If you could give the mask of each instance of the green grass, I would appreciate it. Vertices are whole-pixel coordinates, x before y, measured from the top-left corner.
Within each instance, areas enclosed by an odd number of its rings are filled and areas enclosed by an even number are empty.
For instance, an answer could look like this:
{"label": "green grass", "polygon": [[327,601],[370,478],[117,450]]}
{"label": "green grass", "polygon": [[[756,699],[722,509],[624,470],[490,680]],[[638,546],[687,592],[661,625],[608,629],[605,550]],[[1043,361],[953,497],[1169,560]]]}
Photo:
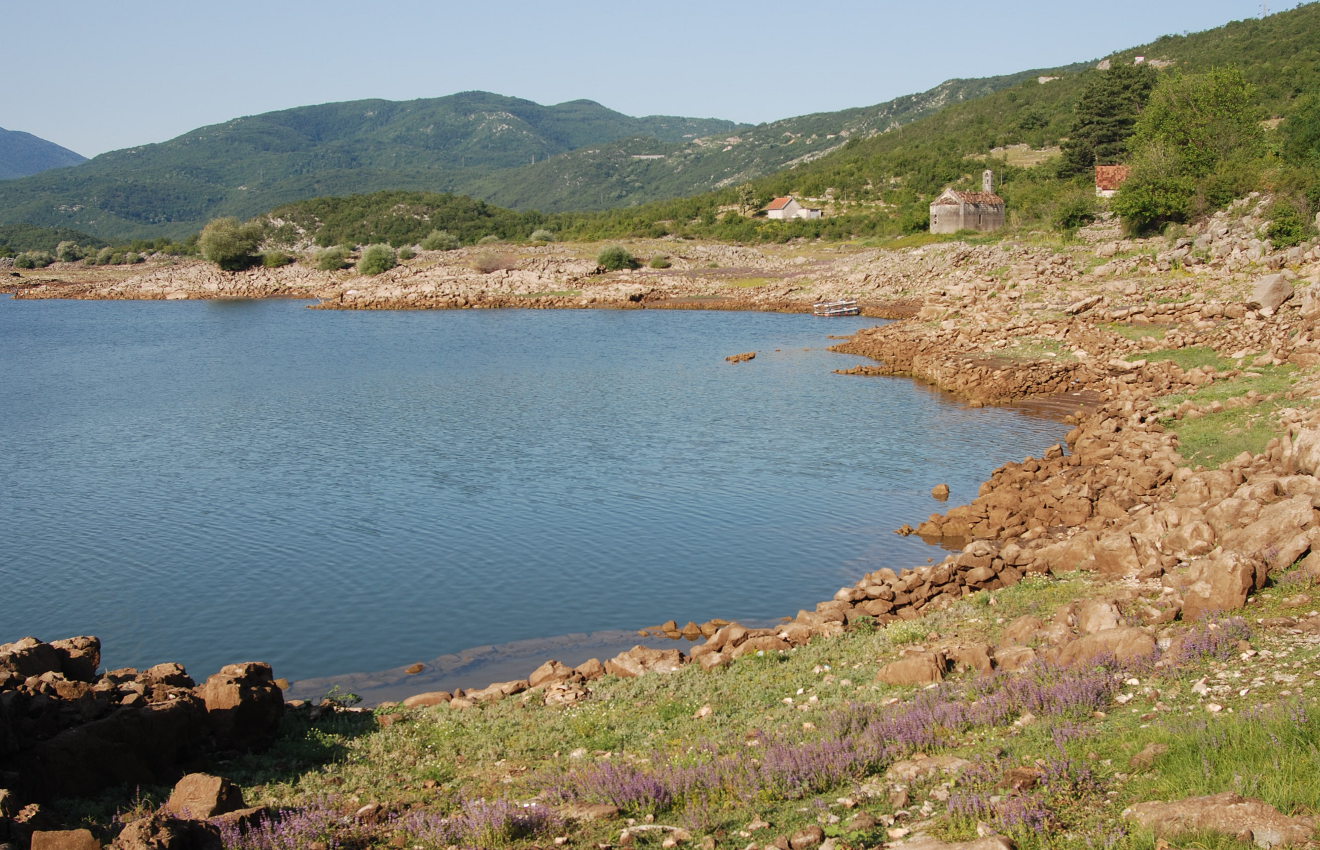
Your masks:
{"label": "green grass", "polygon": [[1160,325],[1140,325],[1120,323],[1108,323],[1101,326],[1115,334],[1130,340],[1137,341],[1150,338],[1162,340],[1170,328]]}
{"label": "green grass", "polygon": [[734,288],[757,288],[765,286],[771,283],[773,279],[766,277],[747,277],[727,280],[724,285]]}
{"label": "green grass", "polygon": [[1234,362],[1224,357],[1210,347],[1202,346],[1194,346],[1180,349],[1161,349],[1127,356],[1127,361],[1145,360],[1149,362],[1172,362],[1185,370],[1208,366],[1218,371],[1234,368]]}
{"label": "green grass", "polygon": [[1034,360],[1047,359],[1056,362],[1071,362],[1076,359],[1069,347],[1062,341],[1046,338],[1032,338],[1022,340],[1010,347],[992,352],[996,355],[1015,360]]}
{"label": "green grass", "polygon": [[1163,425],[1178,436],[1180,453],[1190,464],[1214,468],[1244,452],[1255,454],[1262,452],[1270,440],[1282,432],[1277,413],[1291,403],[1283,401],[1275,401],[1178,420],[1162,420]]}
{"label": "green grass", "polygon": [[1289,392],[1295,385],[1298,377],[1298,368],[1291,363],[1278,366],[1256,367],[1233,378],[1218,380],[1192,391],[1161,397],[1160,402],[1161,408],[1170,409],[1186,401],[1192,401],[1198,404],[1207,404],[1214,401],[1222,401],[1243,396],[1253,391],[1263,396]]}

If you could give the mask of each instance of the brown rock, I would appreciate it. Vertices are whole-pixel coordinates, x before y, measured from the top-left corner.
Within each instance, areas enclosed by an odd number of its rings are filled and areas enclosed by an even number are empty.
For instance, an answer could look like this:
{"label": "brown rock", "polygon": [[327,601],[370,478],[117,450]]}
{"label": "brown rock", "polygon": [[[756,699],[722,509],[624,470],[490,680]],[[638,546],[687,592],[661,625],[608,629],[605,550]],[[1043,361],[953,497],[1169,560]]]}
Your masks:
{"label": "brown rock", "polygon": [[1117,627],[1081,637],[1053,651],[1057,662],[1062,666],[1075,666],[1093,663],[1111,657],[1122,662],[1133,661],[1152,656],[1157,649],[1155,639],[1139,627]]}
{"label": "brown rock", "polygon": [[1196,831],[1208,831],[1243,837],[1264,848],[1301,845],[1308,842],[1318,822],[1312,817],[1287,817],[1272,806],[1260,800],[1245,798],[1231,792],[1187,799],[1174,802],[1148,802],[1135,805],[1123,812],[1124,818],[1138,822],[1160,837],[1172,837]]}
{"label": "brown rock", "polygon": [[149,817],[130,822],[109,846],[113,850],[217,850],[221,847],[217,828],[205,822],[179,820],[164,813],[157,813]]}
{"label": "brown rock", "polygon": [[1271,274],[1258,279],[1254,284],[1252,293],[1244,304],[1249,310],[1274,311],[1293,296],[1293,287],[1282,274]]}
{"label": "brown rock", "polygon": [[73,830],[35,830],[31,836],[31,850],[101,850],[102,845],[88,829],[75,829]]}
{"label": "brown rock", "polygon": [[262,662],[248,662],[228,665],[212,676],[198,689],[205,705],[212,728],[218,739],[230,746],[243,750],[264,749],[274,740],[284,708],[283,694],[274,682],[270,666]]}
{"label": "brown rock", "polygon": [[1208,557],[1194,561],[1188,570],[1188,585],[1183,597],[1183,618],[1187,620],[1197,620],[1208,614],[1239,609],[1244,606],[1251,590],[1256,588],[1263,572],[1262,565],[1235,552],[1220,550]]}
{"label": "brown rock", "polygon": [[1150,742],[1139,752],[1133,755],[1129,762],[1130,767],[1135,770],[1142,770],[1150,768],[1158,757],[1168,752],[1168,745],[1157,742]]}
{"label": "brown rock", "polygon": [[994,653],[993,660],[998,669],[1005,672],[1015,672],[1033,664],[1037,659],[1037,654],[1034,649],[1024,646],[1006,646],[997,648]]}
{"label": "brown rock", "polygon": [[950,489],[947,483],[941,483],[932,488],[931,493],[932,497],[941,501],[946,501],[950,495]]}
{"label": "brown rock", "polygon": [[1121,624],[1122,618],[1117,606],[1113,602],[1097,599],[1088,599],[1080,603],[1077,612],[1077,629],[1086,634],[1091,634],[1108,629],[1115,628]]}
{"label": "brown rock", "polygon": [[898,850],[1016,850],[1016,846],[1009,838],[1002,836],[991,836],[963,842],[945,842],[926,835],[920,835],[896,845],[889,845]]}
{"label": "brown rock", "polygon": [[978,643],[974,644],[960,644],[944,650],[956,671],[973,670],[981,674],[987,674],[991,672],[993,667],[990,655],[990,648],[987,644]]}
{"label": "brown rock", "polygon": [[821,845],[825,839],[825,833],[820,825],[811,825],[796,832],[791,836],[788,843],[792,850],[813,850]]}
{"label": "brown rock", "polygon": [[52,641],[51,646],[62,656],[61,669],[67,679],[93,683],[96,679],[96,672],[100,665],[101,655],[101,645],[99,639],[93,636],[80,636],[62,640]]}
{"label": "brown rock", "polygon": [[974,765],[971,761],[950,755],[927,756],[919,753],[911,758],[895,762],[885,773],[885,778],[894,782],[912,782],[940,773],[951,775],[961,774]]}
{"label": "brown rock", "polygon": [[559,808],[559,814],[566,819],[587,822],[612,819],[618,817],[621,810],[616,806],[609,804],[573,804]]}
{"label": "brown rock", "polygon": [[605,670],[604,665],[598,658],[591,658],[574,668],[585,679],[590,681],[601,677],[605,675]]}
{"label": "brown rock", "polygon": [[930,651],[913,652],[900,659],[882,667],[877,676],[878,681],[893,685],[915,685],[928,684],[943,681],[945,671],[947,667],[947,658],[941,653]]}
{"label": "brown rock", "polygon": [[175,786],[164,807],[165,811],[183,819],[202,820],[244,808],[241,790],[227,779],[203,773],[192,773],[184,776]]}
{"label": "brown rock", "polygon": [[450,702],[453,698],[452,692],[444,691],[433,691],[416,694],[405,698],[402,702],[402,706],[409,708],[424,707],[440,705]]}
{"label": "brown rock", "polygon": [[675,650],[659,650],[639,645],[632,649],[618,655],[606,662],[605,669],[607,673],[627,678],[635,677],[649,673],[674,673],[682,667],[686,659],[682,652]]}
{"label": "brown rock", "polygon": [[556,660],[548,660],[528,676],[528,686],[534,688],[554,682],[565,681],[582,678],[582,674],[576,670]]}
{"label": "brown rock", "polygon": [[1036,637],[1038,632],[1046,626],[1040,618],[1029,615],[1025,615],[1015,620],[1005,628],[1002,634],[1005,641],[1009,643],[1024,646],[1032,642]]}

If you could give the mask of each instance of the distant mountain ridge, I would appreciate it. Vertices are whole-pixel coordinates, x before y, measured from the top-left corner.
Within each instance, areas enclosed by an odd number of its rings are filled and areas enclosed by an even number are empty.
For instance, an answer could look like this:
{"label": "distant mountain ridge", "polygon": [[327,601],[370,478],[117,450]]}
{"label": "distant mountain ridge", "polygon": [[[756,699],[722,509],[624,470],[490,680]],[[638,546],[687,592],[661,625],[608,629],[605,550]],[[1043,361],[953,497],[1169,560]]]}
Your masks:
{"label": "distant mountain ridge", "polygon": [[0,181],[25,177],[53,169],[76,165],[87,161],[86,157],[59,145],[26,132],[10,130],[0,127]]}
{"label": "distant mountain ridge", "polygon": [[0,185],[0,221],[70,227],[114,239],[188,234],[216,215],[251,216],[290,201],[326,195],[394,189],[460,190],[491,172],[540,161],[570,150],[639,136],[669,143],[743,128],[732,121],[662,116],[630,117],[583,99],[546,107],[527,100],[482,92],[466,92],[444,97],[409,101],[365,100],[301,107],[245,117],[197,129],[169,141],[105,153],[70,171],[39,175]]}

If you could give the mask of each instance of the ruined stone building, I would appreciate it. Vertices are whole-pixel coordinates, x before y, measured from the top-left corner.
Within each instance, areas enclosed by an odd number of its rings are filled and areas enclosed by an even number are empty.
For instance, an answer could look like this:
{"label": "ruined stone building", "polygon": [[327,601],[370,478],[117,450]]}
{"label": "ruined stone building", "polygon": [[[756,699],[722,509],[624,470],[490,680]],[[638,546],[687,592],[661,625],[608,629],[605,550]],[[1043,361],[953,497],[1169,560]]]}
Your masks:
{"label": "ruined stone building", "polygon": [[983,192],[965,192],[948,188],[930,204],[930,233],[950,234],[962,230],[971,230],[985,232],[1002,229],[1006,222],[1006,202],[993,191],[993,172],[987,169],[983,174]]}

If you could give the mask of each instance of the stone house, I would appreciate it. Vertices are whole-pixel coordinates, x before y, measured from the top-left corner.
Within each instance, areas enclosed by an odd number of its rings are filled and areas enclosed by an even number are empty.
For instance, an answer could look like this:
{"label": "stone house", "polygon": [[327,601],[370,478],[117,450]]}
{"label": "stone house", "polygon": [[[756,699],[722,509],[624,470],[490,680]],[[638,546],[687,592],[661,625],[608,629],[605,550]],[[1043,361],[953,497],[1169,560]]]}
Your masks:
{"label": "stone house", "polygon": [[804,207],[795,199],[791,196],[777,197],[769,203],[765,208],[766,217],[772,219],[786,220],[791,219],[818,219],[824,217],[821,209]]}
{"label": "stone house", "polygon": [[1130,168],[1125,165],[1096,165],[1095,170],[1095,184],[1097,197],[1112,198],[1130,175]]}
{"label": "stone house", "polygon": [[962,230],[986,232],[1002,229],[1006,222],[1006,205],[1004,200],[993,192],[993,173],[988,169],[983,174],[983,192],[966,192],[947,188],[930,205],[930,233],[949,234]]}

